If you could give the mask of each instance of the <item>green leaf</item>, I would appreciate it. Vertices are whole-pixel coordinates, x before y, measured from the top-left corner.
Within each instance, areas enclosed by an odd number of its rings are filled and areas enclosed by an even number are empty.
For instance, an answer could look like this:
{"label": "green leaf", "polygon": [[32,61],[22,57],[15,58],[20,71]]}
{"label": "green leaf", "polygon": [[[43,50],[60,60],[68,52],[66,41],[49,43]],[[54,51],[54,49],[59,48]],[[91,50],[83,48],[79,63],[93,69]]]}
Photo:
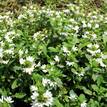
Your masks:
{"label": "green leaf", "polygon": [[26,94],[24,93],[16,93],[14,96],[17,98],[22,98],[26,96]]}
{"label": "green leaf", "polygon": [[83,86],[84,93],[90,95],[92,95],[92,91],[91,91],[88,89],[84,87]]}
{"label": "green leaf", "polygon": [[103,81],[103,77],[102,76],[98,76],[97,81],[97,85],[100,86],[100,85]]}
{"label": "green leaf", "polygon": [[105,45],[107,42],[107,35],[103,35],[103,41]]}
{"label": "green leaf", "polygon": [[92,89],[97,92],[98,92],[99,89],[97,85],[91,85]]}
{"label": "green leaf", "polygon": [[72,99],[75,99],[77,96],[75,92],[73,91],[75,90],[70,90],[69,94]]}
{"label": "green leaf", "polygon": [[17,80],[14,80],[11,87],[13,89],[17,88],[18,87],[17,83],[18,85]]}
{"label": "green leaf", "polygon": [[80,96],[78,98],[81,103],[86,100],[86,99],[84,94],[80,94]]}
{"label": "green leaf", "polygon": [[54,98],[54,103],[55,107],[63,107],[63,106],[59,101],[57,98],[55,100]]}

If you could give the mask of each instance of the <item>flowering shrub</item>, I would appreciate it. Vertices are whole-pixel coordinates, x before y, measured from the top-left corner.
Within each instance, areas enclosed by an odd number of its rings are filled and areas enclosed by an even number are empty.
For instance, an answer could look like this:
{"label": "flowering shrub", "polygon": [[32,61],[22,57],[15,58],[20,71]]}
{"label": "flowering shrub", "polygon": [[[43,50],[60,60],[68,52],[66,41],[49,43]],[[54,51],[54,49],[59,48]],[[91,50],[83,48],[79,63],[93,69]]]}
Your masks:
{"label": "flowering shrub", "polygon": [[65,9],[59,10],[55,10],[44,7],[40,8],[34,5],[28,7],[23,7],[23,10],[17,18],[11,12],[1,13],[0,16],[0,82],[0,96],[1,94],[0,103],[0,107],[9,107],[14,106],[18,99],[19,100],[28,104],[32,107],[106,107],[107,103],[107,67],[107,14],[102,14],[96,11],[86,13],[82,6],[83,5],[78,6],[73,4],[69,4]]}

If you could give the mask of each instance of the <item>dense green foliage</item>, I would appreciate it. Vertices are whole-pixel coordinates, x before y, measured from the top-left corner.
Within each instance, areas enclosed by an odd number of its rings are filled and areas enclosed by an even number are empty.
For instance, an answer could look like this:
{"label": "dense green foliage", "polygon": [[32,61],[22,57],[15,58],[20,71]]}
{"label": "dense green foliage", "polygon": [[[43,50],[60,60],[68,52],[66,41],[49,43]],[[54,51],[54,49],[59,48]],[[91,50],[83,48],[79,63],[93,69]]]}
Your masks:
{"label": "dense green foliage", "polygon": [[1,95],[0,103],[0,107],[9,107],[13,106],[15,107],[15,103],[19,100],[35,107],[106,107],[107,103],[107,13],[97,10],[86,12],[85,8],[83,3],[77,4],[67,3],[65,8],[59,9],[53,9],[46,6],[39,7],[35,4],[28,7],[23,5],[21,13],[16,17],[13,12],[6,12],[0,14],[0,97]]}

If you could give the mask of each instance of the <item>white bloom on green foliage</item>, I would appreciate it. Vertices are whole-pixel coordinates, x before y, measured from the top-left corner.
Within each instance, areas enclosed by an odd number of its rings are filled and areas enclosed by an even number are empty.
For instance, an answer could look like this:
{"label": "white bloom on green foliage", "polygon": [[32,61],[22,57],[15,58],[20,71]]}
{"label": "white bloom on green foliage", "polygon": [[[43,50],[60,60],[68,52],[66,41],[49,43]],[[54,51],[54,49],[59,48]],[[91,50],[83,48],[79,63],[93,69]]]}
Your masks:
{"label": "white bloom on green foliage", "polygon": [[8,64],[9,60],[4,60],[0,59],[0,63],[4,64]]}
{"label": "white bloom on green foliage", "polygon": [[66,61],[66,65],[71,66],[72,64],[72,67],[75,63],[74,62]]}
{"label": "white bloom on green foliage", "polygon": [[2,104],[4,101],[4,96],[1,96],[0,101]]}
{"label": "white bloom on green foliage", "polygon": [[4,57],[3,56],[3,48],[0,48],[0,58]]}
{"label": "white bloom on green foliage", "polygon": [[11,43],[12,41],[12,37],[10,37],[16,33],[13,31],[9,31],[11,32],[7,32],[4,37],[6,40],[7,41]]}
{"label": "white bloom on green foliage", "polygon": [[91,35],[93,39],[96,39],[97,35],[95,34],[93,34]]}
{"label": "white bloom on green foliage", "polygon": [[105,55],[101,53],[102,60],[103,59],[107,59],[107,55]]}
{"label": "white bloom on green foliage", "polygon": [[28,73],[30,75],[31,75],[34,69],[35,65],[36,64],[32,64],[31,67],[23,68],[23,72]]}
{"label": "white bloom on green foliage", "polygon": [[27,61],[32,62],[34,61],[34,58],[32,56],[28,56],[26,59]]}
{"label": "white bloom on green foliage", "polygon": [[22,56],[23,55],[23,51],[20,49],[18,53],[19,53],[19,56]]}
{"label": "white bloom on green foliage", "polygon": [[87,27],[91,28],[92,27],[91,23],[87,23]]}
{"label": "white bloom on green foliage", "polygon": [[87,45],[88,48],[92,48],[92,43],[91,43]]}
{"label": "white bloom on green foliage", "polygon": [[10,96],[8,97],[4,97],[4,100],[8,103],[13,103],[14,102]]}
{"label": "white bloom on green foliage", "polygon": [[51,79],[43,78],[42,81],[42,83],[44,87],[48,86],[53,87],[55,86],[55,83],[50,80]]}
{"label": "white bloom on green foliage", "polygon": [[102,67],[106,67],[106,66],[103,62],[102,58],[97,58],[96,60],[100,65]]}
{"label": "white bloom on green foliage", "polygon": [[20,14],[18,17],[19,20],[26,18],[27,18],[24,14]]}
{"label": "white bloom on green foliage", "polygon": [[70,10],[68,9],[64,10],[63,11],[63,12],[69,14],[70,12]]}
{"label": "white bloom on green foliage", "polygon": [[37,99],[37,98],[39,95],[37,91],[34,91],[32,95],[31,94],[31,98],[34,100]]}
{"label": "white bloom on green foliage", "polygon": [[69,94],[70,94],[69,98],[70,100],[74,100],[77,99],[77,95],[76,94],[73,90],[70,90]]}
{"label": "white bloom on green foliage", "polygon": [[74,46],[72,47],[72,51],[74,51],[74,52],[78,50],[78,48]]}
{"label": "white bloom on green foliage", "polygon": [[79,28],[79,26],[76,26],[72,28],[77,32],[78,32]]}
{"label": "white bloom on green foliage", "polygon": [[94,56],[99,53],[101,53],[101,50],[97,48],[99,48],[99,45],[97,44],[93,44],[91,43],[86,46],[88,47],[87,52],[88,52],[93,56]]}
{"label": "white bloom on green foliage", "polygon": [[87,49],[87,53],[88,52],[93,56],[97,55],[96,54],[101,52],[101,50],[99,49],[94,51],[89,49]]}
{"label": "white bloom on green foliage", "polygon": [[5,53],[10,54],[14,54],[14,48],[10,48],[10,49],[5,50]]}
{"label": "white bloom on green foliage", "polygon": [[99,24],[97,22],[95,25],[95,28],[99,28]]}
{"label": "white bloom on green foliage", "polygon": [[47,90],[43,95],[46,100],[44,104],[44,106],[47,106],[48,107],[52,105],[53,101],[52,93],[51,92]]}
{"label": "white bloom on green foliage", "polygon": [[35,33],[34,33],[33,37],[36,41],[37,39],[37,38],[40,34],[41,32],[40,31]]}
{"label": "white bloom on green foliage", "polygon": [[10,96],[6,97],[5,96],[1,96],[0,101],[2,104],[5,100],[5,102],[10,103],[10,104],[14,102]]}
{"label": "white bloom on green foliage", "polygon": [[44,73],[48,72],[46,68],[46,65],[45,64],[41,66],[41,68]]}
{"label": "white bloom on green foliage", "polygon": [[81,103],[81,107],[87,107],[87,103],[84,101],[85,102]]}
{"label": "white bloom on green foliage", "polygon": [[26,61],[22,58],[19,59],[20,64],[24,64],[25,62]]}
{"label": "white bloom on green foliage", "polygon": [[46,65],[45,64],[41,66],[41,69],[46,69]]}
{"label": "white bloom on green foliage", "polygon": [[32,92],[33,91],[37,91],[39,89],[33,85],[32,84],[30,88]]}
{"label": "white bloom on green foliage", "polygon": [[84,28],[87,27],[86,21],[85,20],[83,21],[82,22],[83,25],[82,25]]}
{"label": "white bloom on green foliage", "polygon": [[63,48],[62,49],[64,53],[69,53],[70,51],[69,52],[67,48],[63,46]]}
{"label": "white bloom on green foliage", "polygon": [[34,66],[36,67],[40,67],[41,66],[41,62],[40,61]]}
{"label": "white bloom on green foliage", "polygon": [[47,107],[52,106],[53,100],[52,94],[48,89],[42,96],[44,100],[40,101],[38,101],[39,93],[38,94],[37,90],[33,92],[31,96],[32,102],[32,107],[45,107],[46,106]]}
{"label": "white bloom on green foliage", "polygon": [[99,48],[99,45],[97,44],[92,45],[97,49]]}
{"label": "white bloom on green foliage", "polygon": [[54,59],[56,62],[59,62],[60,60],[59,56],[56,55]]}

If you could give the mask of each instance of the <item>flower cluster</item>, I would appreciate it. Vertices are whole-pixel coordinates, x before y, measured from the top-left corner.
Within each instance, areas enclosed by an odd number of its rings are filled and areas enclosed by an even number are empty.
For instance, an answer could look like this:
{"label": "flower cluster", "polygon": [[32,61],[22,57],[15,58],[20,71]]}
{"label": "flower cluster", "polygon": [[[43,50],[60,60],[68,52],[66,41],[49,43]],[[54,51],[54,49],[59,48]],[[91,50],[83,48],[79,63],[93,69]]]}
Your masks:
{"label": "flower cluster", "polygon": [[[40,96],[38,92],[38,88],[34,86],[31,86],[31,88],[32,92],[33,92],[31,97],[33,102],[32,103],[32,107],[44,107],[44,106],[48,107],[52,105],[53,101],[52,93],[48,90],[44,93],[43,93],[42,97]],[[40,98],[39,99],[39,97],[40,97]]]}
{"label": "flower cluster", "polygon": [[107,98],[107,71],[107,13],[100,13],[98,10],[94,11],[88,12],[84,9],[82,4],[78,4],[68,3],[64,8],[60,9],[54,9],[46,7],[47,6],[40,7],[36,5],[27,6],[23,6],[18,16],[15,16],[13,12],[0,13],[0,82],[0,96],[2,96],[0,100],[0,104],[5,103],[13,103],[11,97],[5,97],[2,95],[7,95],[12,96],[13,99],[15,99],[14,103],[15,102],[20,99],[23,103],[27,103],[33,107],[95,107],[103,107],[107,105],[106,96]]}

